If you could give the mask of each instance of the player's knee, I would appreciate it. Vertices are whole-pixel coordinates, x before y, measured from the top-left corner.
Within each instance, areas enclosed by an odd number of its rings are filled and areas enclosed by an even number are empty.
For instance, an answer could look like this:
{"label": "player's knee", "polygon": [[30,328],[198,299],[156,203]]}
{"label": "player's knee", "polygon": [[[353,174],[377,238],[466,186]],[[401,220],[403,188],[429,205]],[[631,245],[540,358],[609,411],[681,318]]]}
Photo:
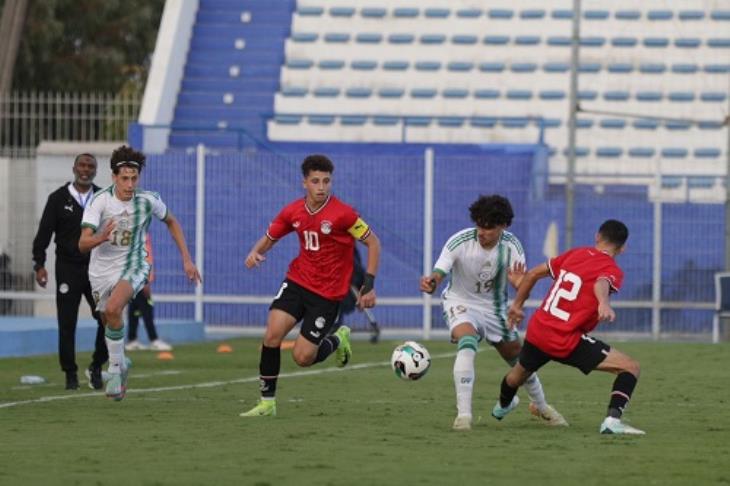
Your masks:
{"label": "player's knee", "polygon": [[625,371],[630,373],[632,374],[638,379],[640,375],[640,366],[639,362],[631,358],[628,358],[625,365]]}
{"label": "player's knee", "polygon": [[313,364],[316,357],[302,352],[298,352],[295,350],[292,354],[294,360],[297,365],[301,367],[308,367]]}

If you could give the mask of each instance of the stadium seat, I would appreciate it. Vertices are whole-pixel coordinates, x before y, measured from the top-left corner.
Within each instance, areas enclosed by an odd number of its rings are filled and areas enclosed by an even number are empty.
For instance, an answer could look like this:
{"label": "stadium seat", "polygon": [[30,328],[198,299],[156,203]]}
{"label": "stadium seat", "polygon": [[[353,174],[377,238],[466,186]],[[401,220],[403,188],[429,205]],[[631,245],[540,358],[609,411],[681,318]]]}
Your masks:
{"label": "stadium seat", "polygon": [[648,20],[655,21],[667,21],[673,19],[674,13],[670,10],[651,10],[647,12],[646,17]]}
{"label": "stadium seat", "polygon": [[441,44],[445,42],[446,38],[445,34],[424,34],[419,37],[419,42],[422,44]]}
{"label": "stadium seat", "polygon": [[656,152],[655,148],[647,147],[632,147],[628,150],[628,154],[630,157],[641,158],[650,158],[654,156]]}
{"label": "stadium seat", "polygon": [[487,16],[492,19],[500,19],[505,20],[514,18],[514,10],[510,9],[506,9],[492,8],[487,11]]}
{"label": "stadium seat", "polygon": [[433,18],[444,19],[449,17],[451,13],[450,9],[444,8],[426,8],[424,11],[424,16],[427,18]]}
{"label": "stadium seat", "polygon": [[344,43],[349,42],[350,38],[350,34],[342,32],[329,32],[324,34],[324,38],[325,42],[330,43]]}
{"label": "stadium seat", "polygon": [[458,34],[451,37],[451,42],[454,44],[471,45],[475,45],[478,41],[478,37],[475,35]]}
{"label": "stadium seat", "polygon": [[614,17],[619,20],[639,20],[641,17],[641,11],[637,10],[618,10],[614,13]]}
{"label": "stadium seat", "polygon": [[699,38],[674,38],[674,45],[679,48],[698,48],[702,43]]}
{"label": "stadium seat", "polygon": [[483,10],[476,8],[465,8],[463,9],[459,9],[456,13],[457,17],[462,18],[473,19],[481,17]]}
{"label": "stadium seat", "polygon": [[712,20],[719,21],[730,21],[730,10],[714,10],[710,13],[710,17]]}
{"label": "stadium seat", "polygon": [[718,91],[708,91],[706,92],[701,92],[700,97],[701,101],[706,102],[724,102],[727,98],[727,93]]}
{"label": "stadium seat", "polygon": [[698,148],[694,149],[693,153],[694,157],[699,158],[718,158],[721,154],[721,150],[716,148],[712,148],[706,147],[708,148]]}
{"label": "stadium seat", "polygon": [[455,98],[459,99],[468,97],[469,93],[468,89],[458,88],[448,88],[441,91],[444,98]]}
{"label": "stadium seat", "polygon": [[395,33],[389,35],[387,39],[388,43],[395,44],[409,44],[413,42],[415,38],[413,34],[400,33]]}
{"label": "stadium seat", "polygon": [[415,8],[402,7],[398,7],[393,10],[393,16],[397,18],[413,18],[418,17],[419,13],[419,9]]}
{"label": "stadium seat", "polygon": [[666,147],[661,149],[661,156],[665,158],[684,158],[687,156],[688,152],[687,148],[675,147]]}
{"label": "stadium seat", "polygon": [[681,10],[678,14],[679,19],[683,21],[692,21],[703,20],[705,17],[705,12],[701,10]]}
{"label": "stadium seat", "polygon": [[520,12],[520,18],[528,20],[543,19],[546,15],[546,11],[543,9],[525,9]]}
{"label": "stadium seat", "polygon": [[367,18],[374,18],[379,19],[384,18],[387,12],[385,8],[375,7],[363,7],[360,11],[360,16]]}
{"label": "stadium seat", "polygon": [[355,12],[354,8],[349,6],[343,7],[336,6],[334,7],[330,7],[328,11],[329,15],[333,17],[349,17],[353,16]]}
{"label": "stadium seat", "polygon": [[660,91],[640,91],[636,93],[635,97],[637,101],[646,102],[657,102],[663,100],[663,93]]}
{"label": "stadium seat", "polygon": [[316,97],[335,97],[339,96],[340,92],[340,88],[332,87],[316,87],[313,91],[313,95]]}
{"label": "stadium seat", "polygon": [[296,11],[298,15],[305,16],[320,16],[323,14],[324,10],[322,7],[314,6],[299,6]]}

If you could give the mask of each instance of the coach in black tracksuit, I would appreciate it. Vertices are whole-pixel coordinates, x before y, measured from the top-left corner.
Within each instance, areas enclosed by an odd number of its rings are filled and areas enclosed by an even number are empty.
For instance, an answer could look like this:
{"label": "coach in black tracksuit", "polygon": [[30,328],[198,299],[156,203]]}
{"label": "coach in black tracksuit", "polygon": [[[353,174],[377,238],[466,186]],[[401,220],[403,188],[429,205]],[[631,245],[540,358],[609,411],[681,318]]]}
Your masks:
{"label": "coach in black tracksuit", "polygon": [[83,212],[94,193],[101,188],[92,183],[96,174],[97,162],[93,155],[81,154],[75,158],[73,169],[74,182],[66,184],[49,195],[33,245],[33,256],[36,280],[41,287],[46,287],[48,276],[45,266],[46,251],[53,233],[55,233],[56,253],[55,274],[57,287],[56,292],[56,301],[59,335],[59,358],[61,369],[66,373],[66,390],[78,389],[79,385],[75,357],[75,338],[79,307],[82,294],[86,299],[98,324],[92,362],[89,368],[90,376],[90,386],[95,389],[102,389],[101,366],[109,359],[100,315],[96,311],[88,276],[88,270],[90,255],[81,253],[78,248]]}

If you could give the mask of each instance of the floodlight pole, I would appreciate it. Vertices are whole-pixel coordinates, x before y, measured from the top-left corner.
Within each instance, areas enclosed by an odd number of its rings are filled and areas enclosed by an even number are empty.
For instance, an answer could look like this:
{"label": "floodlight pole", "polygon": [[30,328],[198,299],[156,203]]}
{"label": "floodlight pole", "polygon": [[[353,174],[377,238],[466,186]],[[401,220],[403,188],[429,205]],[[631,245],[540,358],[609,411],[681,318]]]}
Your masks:
{"label": "floodlight pole", "polygon": [[581,0],[573,0],[572,36],[571,41],[571,53],[570,104],[568,126],[569,130],[568,149],[568,161],[566,179],[566,202],[564,251],[573,247],[574,235],[574,216],[575,182],[576,162],[575,157],[576,135],[576,122],[578,107],[577,93],[578,89],[578,79],[580,35]]}
{"label": "floodlight pole", "polygon": [[725,119],[725,125],[727,138],[726,151],[726,163],[725,186],[725,229],[724,233],[725,247],[725,270],[730,272],[730,96],[729,99],[729,108],[728,115]]}

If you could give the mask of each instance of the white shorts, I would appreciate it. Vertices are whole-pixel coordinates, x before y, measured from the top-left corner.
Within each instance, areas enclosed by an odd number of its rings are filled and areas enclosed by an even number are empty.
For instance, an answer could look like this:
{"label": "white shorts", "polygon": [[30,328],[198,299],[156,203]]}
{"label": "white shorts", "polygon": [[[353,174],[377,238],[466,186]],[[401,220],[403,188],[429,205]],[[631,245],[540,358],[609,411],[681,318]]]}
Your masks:
{"label": "white shorts", "polygon": [[498,316],[494,312],[483,310],[477,307],[468,304],[451,301],[443,301],[444,319],[447,322],[450,333],[458,325],[466,323],[470,324],[475,330],[481,339],[484,339],[494,344],[502,342],[511,342],[519,339],[519,335],[517,331],[509,328],[506,318]]}
{"label": "white shorts", "polygon": [[144,287],[148,280],[151,266],[147,265],[140,268],[132,269],[123,272],[121,270],[101,276],[96,277],[89,275],[93,298],[96,304],[96,310],[100,312],[104,312],[110,296],[115,286],[122,280],[129,282],[133,290],[133,299],[137,294]]}

